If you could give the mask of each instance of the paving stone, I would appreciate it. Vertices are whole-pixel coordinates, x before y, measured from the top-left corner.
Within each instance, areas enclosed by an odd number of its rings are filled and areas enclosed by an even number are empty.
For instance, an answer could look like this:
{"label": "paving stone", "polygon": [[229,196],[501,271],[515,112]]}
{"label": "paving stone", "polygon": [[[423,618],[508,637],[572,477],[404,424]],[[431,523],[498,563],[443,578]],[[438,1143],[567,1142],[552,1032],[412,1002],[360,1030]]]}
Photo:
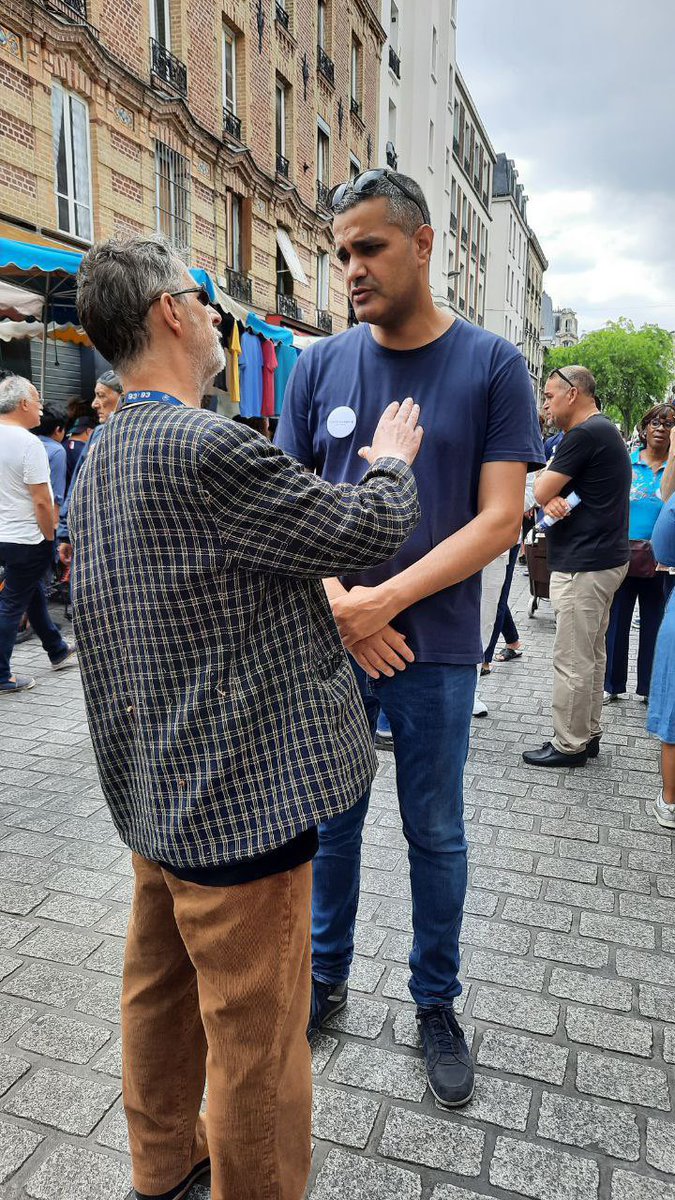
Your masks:
{"label": "paving stone", "polygon": [[489,1169],[489,1183],[537,1200],[591,1200],[599,1195],[599,1172],[597,1164],[592,1160],[504,1137],[498,1137]]}
{"label": "paving stone", "polygon": [[595,886],[585,885],[558,879],[547,882],[546,899],[595,911],[610,913],[614,907],[614,894],[603,890]]}
{"label": "paving stone", "polygon": [[29,956],[70,965],[79,965],[102,943],[102,938],[86,933],[43,927],[30,936],[22,945],[21,952]]}
{"label": "paving stone", "polygon": [[47,1069],[40,1069],[29,1076],[27,1082],[4,1103],[5,1110],[11,1114],[55,1128],[67,1133],[85,1136],[90,1133],[119,1096],[120,1089],[118,1085],[85,1079],[68,1074]]}
{"label": "paving stone", "polygon": [[516,829],[527,832],[532,832],[534,827],[534,820],[533,816],[510,811],[504,811],[489,809],[481,812],[479,819],[480,824],[505,828]]}
{"label": "paving stone", "polygon": [[27,1161],[44,1139],[41,1135],[27,1129],[10,1124],[4,1121],[0,1121],[0,1184],[6,1183],[23,1165]]}
{"label": "paving stone", "polygon": [[499,896],[484,891],[468,889],[466,893],[464,905],[464,914],[467,915],[490,917],[494,916],[499,903]]}
{"label": "paving stone", "polygon": [[[351,967],[349,981],[350,989],[357,991],[368,993],[374,992],[385,970],[383,965],[373,960],[355,955]],[[119,972],[120,974],[123,955],[123,946],[120,950],[120,965]],[[94,969],[106,969],[100,967]]]}
{"label": "paving stone", "polygon": [[559,847],[559,853],[562,858],[577,859],[602,865],[617,867],[621,865],[621,851],[620,847],[592,845],[582,841],[574,840],[561,840]]}
{"label": "paving stone", "polygon": [[592,1102],[582,1100],[543,1091],[537,1127],[538,1136],[588,1150],[596,1150],[608,1155],[629,1161],[638,1161],[640,1154],[640,1135],[635,1115]]}
{"label": "paving stone", "polygon": [[121,1079],[122,1075],[122,1046],[121,1039],[117,1039],[114,1043],[99,1056],[96,1061],[91,1063],[91,1069],[100,1073],[109,1075],[115,1078]]}
{"label": "paving stone", "polygon": [[647,922],[658,922],[671,927],[675,924],[675,901],[629,894],[619,896],[619,910],[622,917],[631,918]]}
{"label": "paving stone", "polygon": [[0,914],[0,949],[4,950],[13,948],[21,942],[23,938],[39,927],[34,922],[30,922],[19,920]]}
{"label": "paving stone", "polygon": [[579,1051],[577,1058],[576,1086],[579,1091],[601,1097],[663,1110],[670,1110],[667,1076],[664,1072],[656,1068],[628,1060],[623,1061],[605,1056]]}
{"label": "paving stone", "polygon": [[667,897],[675,898],[675,878],[669,878],[665,876],[656,878],[656,887],[660,895]]}
{"label": "paving stone", "polygon": [[431,1117],[393,1106],[387,1116],[384,1130],[377,1151],[383,1156],[472,1177],[479,1176],[485,1137],[481,1131],[452,1123],[447,1117]]}
{"label": "paving stone", "polygon": [[[84,965],[88,971],[99,971],[110,974],[121,976],[123,971],[124,945],[118,938],[103,941],[99,940],[99,948],[89,955]],[[358,976],[358,964],[355,958],[356,971]],[[353,987],[358,987],[358,983],[353,983]],[[366,960],[357,960],[361,962]]]}
{"label": "paving stone", "polygon": [[573,916],[570,909],[557,906],[544,902],[538,902],[512,898],[508,898],[502,912],[502,918],[511,921],[521,924],[532,925],[567,933],[571,930]]}
{"label": "paving stone", "polygon": [[20,916],[25,916],[32,912],[49,894],[43,889],[36,886],[0,879],[0,908],[3,912]]}
{"label": "paving stone", "polygon": [[596,884],[599,868],[596,864],[551,858],[542,856],[539,860],[537,866],[537,874],[547,878],[567,880],[584,884]]}
{"label": "paving stone", "polygon": [[484,951],[472,950],[467,973],[472,978],[484,981],[541,992],[544,985],[545,968],[543,964],[524,959],[507,957]]}
{"label": "paving stone", "polygon": [[109,1039],[111,1035],[109,1030],[65,1017],[47,1014],[25,1028],[16,1040],[19,1047],[37,1054],[70,1063],[83,1064],[88,1063],[93,1056]]}
{"label": "paving stone", "polygon": [[78,1012],[107,1020],[111,1022],[119,1022],[120,1016],[121,990],[121,980],[111,980],[103,979],[93,984],[85,994],[79,1000],[76,1006]]}
{"label": "paving stone", "polygon": [[650,1057],[652,1052],[652,1027],[650,1023],[610,1013],[568,1005],[565,1021],[566,1029],[570,1040],[643,1057]]}
{"label": "paving stone", "polygon": [[538,854],[552,855],[555,850],[555,840],[551,837],[547,837],[537,834],[528,834],[523,832],[511,830],[500,830],[497,837],[497,846],[518,850],[529,851]]}
{"label": "paving stone", "polygon": [[653,926],[644,923],[604,914],[582,912],[580,918],[579,931],[582,936],[588,936],[624,945],[651,949],[655,948],[655,930]]}
{"label": "paving stone", "polygon": [[552,820],[544,817],[541,823],[541,833],[556,837],[585,840],[591,842],[599,842],[599,832],[597,826],[568,819],[569,818]]}
{"label": "paving stone", "polygon": [[675,958],[668,958],[662,954],[650,954],[630,949],[618,948],[616,954],[616,968],[618,974],[633,979],[661,984],[669,984],[675,987]]}
{"label": "paving stone", "polygon": [[35,1010],[25,1005],[20,1005],[3,997],[0,1003],[0,1043],[5,1042],[35,1014]]}
{"label": "paving stone", "polygon": [[409,958],[412,945],[412,935],[408,933],[393,933],[388,936],[382,952],[384,960],[404,963],[408,963]]}
{"label": "paving stone", "polygon": [[499,1024],[536,1033],[553,1034],[557,1028],[560,1010],[560,1005],[534,996],[512,991],[505,992],[496,989],[481,987],[477,991],[472,1010],[473,1018],[491,1021]]}
{"label": "paving stone", "polygon": [[346,1008],[334,1016],[326,1023],[326,1027],[356,1036],[371,1039],[378,1037],[382,1030],[388,1015],[389,1009],[386,1003],[353,996],[349,1000]]}
{"label": "paving stone", "polygon": [[667,875],[675,873],[675,856],[669,857],[646,853],[639,851],[630,851],[628,855],[628,865],[630,869],[638,871],[651,872],[658,874]]}
{"label": "paving stone", "polygon": [[119,847],[106,846],[75,842],[64,842],[53,855],[53,861],[61,864],[65,864],[92,870],[105,870],[113,865],[119,857]]}
{"label": "paving stone", "polygon": [[93,898],[57,893],[49,896],[47,900],[34,912],[34,916],[57,922],[71,924],[84,927],[93,925],[103,917],[109,910],[109,905],[103,904]]}
{"label": "paving stone", "polygon": [[541,932],[536,935],[534,947],[534,956],[545,959],[568,963],[579,966],[602,967],[606,966],[609,960],[609,948],[603,944],[563,934]]}
{"label": "paving stone", "polygon": [[[135,882],[133,878],[123,878],[106,894],[106,898],[130,905],[133,900]],[[359,907],[359,915],[361,915],[361,906],[367,898],[364,896]],[[369,899],[375,901],[379,898],[370,896]]]}
{"label": "paving stone", "polygon": [[91,1200],[127,1200],[131,1181],[129,1167],[103,1154],[93,1154],[87,1150],[65,1144],[60,1146],[29,1179],[25,1185],[26,1194],[34,1200]]}
{"label": "paving stone", "polygon": [[357,922],[355,929],[355,939],[354,943],[356,953],[369,957],[373,957],[378,954],[387,936],[386,931],[384,930],[362,922]]}
{"label": "paving stone", "polygon": [[47,834],[42,834],[25,831],[17,831],[3,840],[2,845],[3,852],[22,854],[30,857],[38,858],[50,855],[62,845],[61,838]]}
{"label": "paving stone", "polygon": [[667,855],[671,853],[671,838],[667,835],[650,835],[622,829],[609,831],[608,838],[610,844],[649,853]]}
{"label": "paving stone", "polygon": [[0,1053],[0,1096],[5,1094],[12,1086],[30,1070],[32,1064],[28,1061],[2,1053]]}
{"label": "paving stone", "polygon": [[654,1018],[664,1021],[675,1021],[675,1008],[672,990],[641,983],[638,990],[638,1001],[640,1013],[645,1016]]}
{"label": "paving stone", "polygon": [[509,927],[472,917],[467,917],[463,920],[460,938],[461,942],[468,945],[516,954],[526,954],[530,948],[531,936],[529,930]]}
{"label": "paving stone", "polygon": [[563,968],[555,967],[552,971],[548,991],[553,995],[573,1000],[628,1012],[632,1006],[632,989],[630,984],[620,980],[611,979],[579,972],[569,971]]}
{"label": "paving stone", "polygon": [[383,1164],[339,1150],[331,1150],[322,1166],[310,1195],[311,1200],[367,1200],[421,1200],[422,1187],[419,1175],[407,1170],[387,1164]]}
{"label": "paving stone", "polygon": [[483,1035],[476,1061],[480,1065],[535,1079],[554,1084],[563,1084],[569,1052],[566,1047],[488,1028]]}
{"label": "paving stone", "polygon": [[502,1080],[492,1076],[477,1074],[475,1080],[475,1091],[471,1102],[460,1110],[457,1110],[456,1115],[490,1123],[505,1129],[524,1131],[527,1125],[532,1096],[531,1089],[521,1084]]}
{"label": "paving stone", "polygon": [[675,1029],[668,1028],[664,1030],[664,1047],[663,1054],[664,1060],[670,1063],[675,1063]]}
{"label": "paving stone", "polygon": [[[96,1137],[96,1143],[124,1154],[129,1154],[128,1128],[125,1114],[123,1110],[117,1110],[102,1123]],[[189,1200],[193,1200],[191,1192]]]}
{"label": "paving stone", "polygon": [[672,1119],[665,1121],[649,1117],[647,1121],[646,1160],[651,1166],[664,1173],[675,1174],[675,1125]]}
{"label": "paving stone", "polygon": [[119,882],[118,878],[111,874],[89,871],[83,868],[72,867],[61,870],[49,881],[49,886],[56,891],[98,900]]}
{"label": "paving stone", "polygon": [[62,1008],[71,1006],[81,999],[88,986],[86,979],[45,963],[35,963],[25,968],[22,972],[15,974],[3,984],[2,991],[26,999],[50,1004]]}
{"label": "paving stone", "polygon": [[473,869],[472,876],[472,883],[474,888],[483,888],[499,893],[503,893],[535,899],[539,896],[542,885],[541,881],[527,877],[512,871],[493,869],[478,866]]}
{"label": "paving stone", "polygon": [[534,855],[523,851],[507,850],[500,847],[489,847],[477,846],[470,849],[469,860],[473,865],[496,866],[501,868],[523,873],[532,876],[534,867]]}
{"label": "paving stone", "polygon": [[342,1083],[401,1099],[421,1101],[428,1086],[424,1062],[420,1059],[373,1047],[347,1043],[342,1049],[328,1077],[334,1082]]}
{"label": "paving stone", "polygon": [[96,927],[97,931],[103,932],[119,938],[126,938],[130,914],[130,910],[127,908],[118,907],[111,910],[98,922]]}
{"label": "paving stone", "polygon": [[312,1132],[315,1137],[348,1146],[364,1149],[368,1141],[380,1109],[380,1102],[356,1095],[352,1092],[344,1092],[323,1086],[315,1086],[313,1094]]}
{"label": "paving stone", "polygon": [[[402,904],[390,900],[373,897],[378,900],[374,919],[377,925],[385,926],[405,932],[412,933],[412,915],[410,903]],[[358,915],[362,916],[361,908]]]}
{"label": "paving stone", "polygon": [[311,1044],[312,1056],[312,1071],[315,1076],[321,1074],[326,1067],[338,1045],[338,1040],[323,1034],[320,1034],[313,1039]]}
{"label": "paving stone", "polygon": [[612,1181],[611,1200],[675,1200],[675,1185],[658,1181],[658,1180],[622,1170],[613,1171]]}

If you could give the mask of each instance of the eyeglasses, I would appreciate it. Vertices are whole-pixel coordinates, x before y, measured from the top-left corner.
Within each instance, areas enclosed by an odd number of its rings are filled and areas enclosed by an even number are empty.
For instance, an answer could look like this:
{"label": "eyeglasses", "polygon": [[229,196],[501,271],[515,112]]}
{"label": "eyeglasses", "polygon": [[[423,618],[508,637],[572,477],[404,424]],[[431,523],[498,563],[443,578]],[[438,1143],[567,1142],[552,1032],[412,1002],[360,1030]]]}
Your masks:
{"label": "eyeglasses", "polygon": [[576,388],[577,385],[573,383],[569,377],[564,374],[562,370],[556,368],[550,373],[553,375],[557,374],[567,383],[570,388]]}
{"label": "eyeglasses", "polygon": [[667,429],[671,429],[675,428],[675,415],[671,418],[654,416],[648,423],[648,425],[653,428],[662,427]]}
{"label": "eyeglasses", "polygon": [[402,184],[395,174],[387,168],[376,168],[358,174],[353,180],[335,186],[329,193],[328,205],[335,212],[350,192],[365,197],[372,193],[381,179],[386,178],[406,196],[418,209],[422,217],[423,224],[430,224],[429,214],[423,210],[419,202],[408,188]]}
{"label": "eyeglasses", "polygon": [[206,307],[212,303],[208,292],[205,286],[201,285],[170,292],[163,291],[151,299],[147,307],[147,312],[164,294],[174,297],[189,294],[195,294],[199,303]]}

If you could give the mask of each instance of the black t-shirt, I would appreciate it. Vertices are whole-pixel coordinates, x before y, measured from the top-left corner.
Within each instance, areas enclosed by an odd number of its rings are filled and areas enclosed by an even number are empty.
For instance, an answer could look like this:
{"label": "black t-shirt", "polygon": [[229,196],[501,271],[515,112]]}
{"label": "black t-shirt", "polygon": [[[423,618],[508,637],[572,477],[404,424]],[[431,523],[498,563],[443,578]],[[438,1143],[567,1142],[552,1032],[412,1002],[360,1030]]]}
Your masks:
{"label": "black t-shirt", "polygon": [[571,483],[563,489],[563,496],[574,490],[581,498],[581,504],[546,532],[549,569],[564,572],[597,571],[622,566],[629,561],[630,553],[628,536],[629,498],[632,476],[630,459],[622,438],[615,426],[603,415],[597,414],[570,430],[557,448],[550,469],[572,478]]}

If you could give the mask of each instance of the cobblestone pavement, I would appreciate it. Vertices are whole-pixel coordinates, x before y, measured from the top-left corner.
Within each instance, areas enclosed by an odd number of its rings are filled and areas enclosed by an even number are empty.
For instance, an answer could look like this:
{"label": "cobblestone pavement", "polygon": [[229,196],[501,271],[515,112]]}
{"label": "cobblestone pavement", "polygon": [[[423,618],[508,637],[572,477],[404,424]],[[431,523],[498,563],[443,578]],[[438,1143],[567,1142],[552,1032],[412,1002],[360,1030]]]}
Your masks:
{"label": "cobblestone pavement", "polygon": [[[645,711],[633,697],[610,708],[601,756],[584,770],[558,773],[525,768],[520,752],[547,736],[553,623],[546,605],[534,621],[521,620],[528,651],[523,660],[496,668],[482,690],[491,712],[475,725],[466,777],[466,799],[472,875],[463,932],[463,994],[458,1008],[478,1061],[476,1097],[468,1108],[450,1115],[433,1106],[416,1042],[406,967],[411,925],[405,849],[397,813],[392,755],[383,755],[368,822],[351,1001],[315,1049],[315,1144],[310,1200],[471,1200],[520,1196],[556,1200],[675,1200],[675,1126],[673,1119],[675,1044],[675,839],[659,830],[648,811],[658,787],[657,746],[643,732]],[[117,1019],[123,943],[132,883],[129,856],[116,837],[100,793],[84,718],[78,671],[50,675],[40,648],[31,642],[16,651],[16,667],[33,669],[39,685],[32,693],[0,701],[0,1195],[7,1200],[125,1200],[130,1184],[124,1120],[120,1107],[120,1049]],[[524,613],[526,599],[521,575],[515,613]],[[206,1200],[208,1192],[195,1187],[190,1200]]]}

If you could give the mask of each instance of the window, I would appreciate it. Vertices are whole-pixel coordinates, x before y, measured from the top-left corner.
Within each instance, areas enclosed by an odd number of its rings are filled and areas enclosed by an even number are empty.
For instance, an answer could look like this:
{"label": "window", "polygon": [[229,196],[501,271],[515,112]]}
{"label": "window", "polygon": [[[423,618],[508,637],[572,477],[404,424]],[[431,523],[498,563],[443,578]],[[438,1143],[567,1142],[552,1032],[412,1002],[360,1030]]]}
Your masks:
{"label": "window", "polygon": [[87,106],[77,97],[63,90],[59,85],[55,84],[52,90],[53,146],[55,166],[55,177],[58,229],[87,240],[93,238],[88,113]]}
{"label": "window", "polygon": [[234,271],[242,273],[244,268],[242,239],[243,225],[242,198],[234,193],[228,192],[226,197],[227,207],[228,251],[228,266]]}
{"label": "window", "polygon": [[276,258],[277,294],[292,297],[294,289],[294,282],[293,277],[280,248],[278,246]]}
{"label": "window", "polygon": [[161,45],[169,50],[171,46],[171,32],[169,0],[150,0],[150,28],[151,36]]}
{"label": "window", "polygon": [[435,132],[434,121],[429,121],[428,148],[428,163],[429,169],[433,171],[435,144]]}
{"label": "window", "polygon": [[286,86],[283,81],[278,78],[276,84],[276,152],[278,156],[286,157]]}
{"label": "window", "polygon": [[399,39],[399,11],[397,5],[392,1],[390,15],[390,26],[389,37],[390,43],[395,52],[398,53]]}
{"label": "window", "polygon": [[361,49],[360,44],[357,39],[353,35],[351,46],[350,79],[350,95],[353,107],[359,116],[361,93],[360,83],[361,71]]}
{"label": "window", "polygon": [[452,0],[451,5],[451,19],[454,26],[457,22],[457,0]]}
{"label": "window", "polygon": [[156,229],[167,237],[177,251],[184,253],[190,250],[190,178],[188,162],[183,156],[160,142],[155,142],[156,201]]}
{"label": "window", "polygon": [[321,312],[326,312],[330,310],[329,289],[329,279],[330,264],[329,254],[320,250],[317,254],[317,310]]}
{"label": "window", "polygon": [[330,183],[330,131],[328,126],[319,117],[318,121],[317,140],[317,181],[328,186]]}
{"label": "window", "polygon": [[361,164],[358,158],[357,158],[352,154],[350,154],[349,169],[349,176],[352,182],[361,171]]}
{"label": "window", "polygon": [[457,213],[457,185],[456,180],[453,179],[451,183],[451,213],[456,219]]}
{"label": "window", "polygon": [[436,80],[437,70],[438,48],[438,36],[436,27],[432,27],[432,34],[431,59],[431,74],[434,81]]}
{"label": "window", "polygon": [[389,100],[388,111],[388,138],[394,146],[396,146],[397,134],[397,112],[395,103],[391,100]]}
{"label": "window", "polygon": [[443,232],[443,261],[447,263],[448,247],[448,238],[447,233]]}
{"label": "window", "polygon": [[318,0],[317,15],[317,40],[319,48],[326,50],[327,46],[327,0]]}
{"label": "window", "polygon": [[228,29],[224,28],[223,33],[222,59],[223,93],[223,108],[230,113],[236,115],[237,111],[236,82],[236,40],[234,36]]}
{"label": "window", "polygon": [[452,110],[453,102],[453,69],[450,65],[448,73],[448,88],[447,103],[448,109]]}
{"label": "window", "polygon": [[447,259],[447,272],[451,281],[449,286],[454,287],[454,250],[449,248]]}

